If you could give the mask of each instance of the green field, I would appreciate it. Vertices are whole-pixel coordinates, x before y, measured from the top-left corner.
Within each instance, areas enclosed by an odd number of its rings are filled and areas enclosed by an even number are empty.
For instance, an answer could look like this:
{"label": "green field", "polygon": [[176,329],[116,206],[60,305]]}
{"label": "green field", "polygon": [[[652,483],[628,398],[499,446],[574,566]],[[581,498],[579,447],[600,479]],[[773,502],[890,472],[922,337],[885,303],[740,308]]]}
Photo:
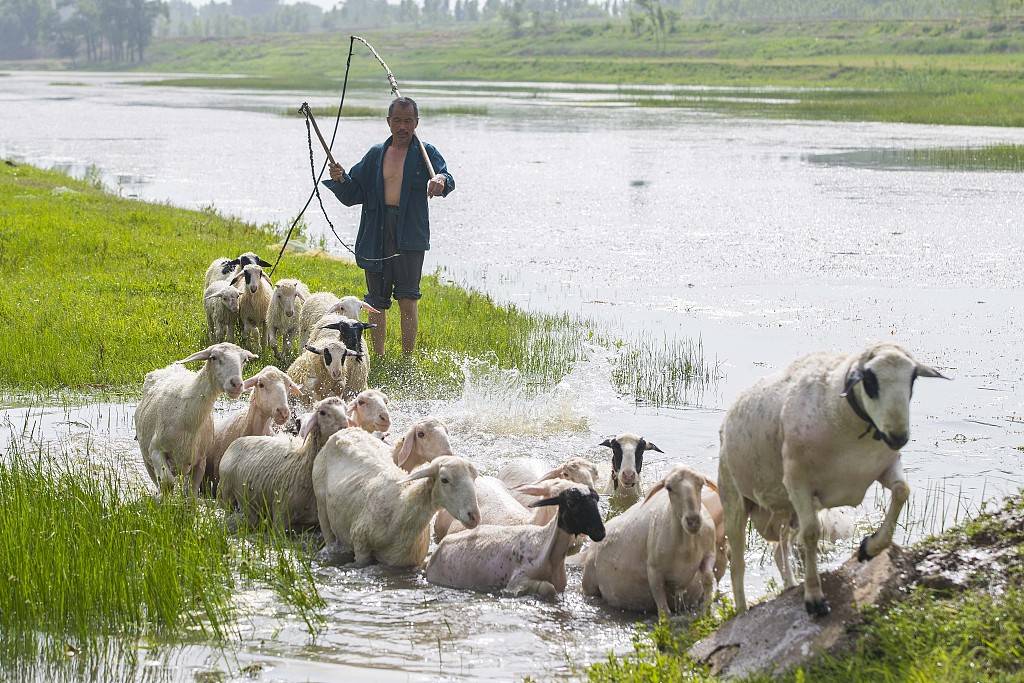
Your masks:
{"label": "green field", "polygon": [[[522,30],[519,35],[500,25],[427,29],[398,28],[365,33],[403,81],[412,79],[600,83],[623,85],[660,84],[732,87],[734,94],[708,91],[667,100],[648,100],[645,104],[783,117],[1011,126],[1024,125],[1024,19],[1005,20],[744,22],[684,22],[659,39],[632,33],[625,22],[608,20],[573,22]],[[233,78],[199,76],[172,81],[179,85],[339,91],[349,42],[345,34],[307,34],[215,39],[179,39],[156,42],[141,70],[206,74],[242,74]],[[379,66],[357,43],[351,78],[387,88]],[[753,87],[779,89],[762,95],[773,101],[748,101]]]}

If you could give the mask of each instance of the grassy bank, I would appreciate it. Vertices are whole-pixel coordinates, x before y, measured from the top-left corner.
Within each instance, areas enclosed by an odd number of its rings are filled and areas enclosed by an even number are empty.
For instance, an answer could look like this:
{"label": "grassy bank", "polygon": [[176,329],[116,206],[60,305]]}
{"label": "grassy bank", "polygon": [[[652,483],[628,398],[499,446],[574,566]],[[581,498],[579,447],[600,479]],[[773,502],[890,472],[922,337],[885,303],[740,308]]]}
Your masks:
{"label": "grassy bank", "polygon": [[[201,298],[205,268],[215,257],[251,250],[271,258],[278,251],[269,245],[280,240],[270,227],[256,227],[209,212],[198,212],[118,198],[91,184],[27,166],[0,164],[0,273],[6,285],[0,294],[0,391],[11,393],[44,392],[56,389],[138,391],[145,374],[205,347],[205,318]],[[468,358],[491,358],[499,368],[515,368],[542,386],[557,381],[596,344],[621,358],[615,380],[622,389],[650,402],[677,392],[676,384],[707,383],[716,370],[705,362],[700,346],[686,340],[662,342],[655,355],[625,358],[635,347],[612,340],[585,322],[565,316],[534,316],[511,306],[498,306],[487,296],[423,277],[418,354],[410,361],[401,359],[398,324],[390,325],[386,357],[374,360],[372,383],[399,395],[437,395],[462,389],[462,362]],[[298,277],[317,290],[360,294],[365,291],[362,271],[350,263],[328,258],[287,253],[273,278]],[[269,350],[248,369],[275,362]],[[672,372],[663,372],[663,364],[670,363]]]}
{"label": "grassy bank", "polygon": [[[633,34],[625,21],[602,20],[523,28],[518,34],[500,25],[420,29],[397,27],[365,34],[388,60],[400,79],[558,81],[578,83],[647,84],[784,88],[768,97],[787,101],[751,101],[711,92],[704,96],[650,100],[647,104],[786,117],[1014,126],[1024,124],[1024,19],[1009,20],[741,22],[684,22],[658,40]],[[349,44],[343,33],[214,39],[177,39],[155,43],[144,70],[212,74],[241,74],[242,78],[198,77],[173,82],[185,85],[334,91],[340,89],[339,55]],[[376,62],[359,52],[353,60],[352,78],[376,84],[384,78]]]}
{"label": "grassy bank", "polygon": [[[1011,497],[1001,510],[981,515],[937,537],[926,539],[912,550],[915,562],[927,557],[950,571],[953,581],[914,579],[903,598],[867,613],[865,623],[859,626],[854,650],[840,656],[827,656],[778,678],[756,677],[748,680],[763,681],[859,683],[918,681],[976,682],[1020,680],[1024,641],[1024,495]],[[676,632],[663,622],[648,635],[638,638],[633,653],[623,658],[610,656],[607,661],[590,667],[588,674],[592,682],[624,681],[715,680],[685,654],[689,647],[732,614],[728,607],[720,607],[714,616],[697,622],[692,628]]]}

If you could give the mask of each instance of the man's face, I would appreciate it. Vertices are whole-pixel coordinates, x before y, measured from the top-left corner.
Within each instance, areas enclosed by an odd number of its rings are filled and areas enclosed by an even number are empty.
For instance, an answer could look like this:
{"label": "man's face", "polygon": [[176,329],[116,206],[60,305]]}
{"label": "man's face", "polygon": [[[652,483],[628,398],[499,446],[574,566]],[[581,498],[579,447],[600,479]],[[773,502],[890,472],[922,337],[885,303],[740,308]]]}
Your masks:
{"label": "man's face", "polygon": [[400,144],[408,144],[418,124],[418,120],[412,107],[408,105],[399,105],[394,107],[387,119],[394,140]]}

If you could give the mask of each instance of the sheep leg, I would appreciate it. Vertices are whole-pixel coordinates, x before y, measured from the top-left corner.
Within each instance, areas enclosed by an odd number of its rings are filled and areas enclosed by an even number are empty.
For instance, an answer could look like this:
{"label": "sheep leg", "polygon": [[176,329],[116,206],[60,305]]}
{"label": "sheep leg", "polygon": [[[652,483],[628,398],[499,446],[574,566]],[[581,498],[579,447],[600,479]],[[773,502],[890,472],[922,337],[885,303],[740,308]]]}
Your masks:
{"label": "sheep leg", "polygon": [[746,502],[728,474],[724,467],[720,467],[719,491],[723,508],[725,531],[729,546],[730,576],[737,615],[747,610],[744,585],[745,563],[745,548],[746,528],[749,515]]}
{"label": "sheep leg", "polygon": [[552,583],[542,580],[536,580],[524,577],[518,579],[513,578],[507,587],[506,591],[516,597],[528,594],[536,595],[541,598],[547,600],[554,600],[557,596],[557,591]]}
{"label": "sheep leg", "polygon": [[716,553],[711,553],[706,555],[702,562],[700,576],[702,591],[698,609],[700,614],[709,614],[714,594],[715,586],[715,580],[714,569],[716,565]]}
{"label": "sheep leg", "polygon": [[268,324],[265,339],[265,344],[272,349],[276,358],[280,360],[282,357],[278,350],[278,341],[275,327]]}
{"label": "sheep leg", "polygon": [[218,328],[210,311],[207,311],[206,317],[207,321],[207,338],[212,343],[217,343],[217,336]]}
{"label": "sheep leg", "polygon": [[783,580],[784,588],[788,589],[796,585],[796,581],[792,567],[792,563],[791,536],[792,532],[789,524],[784,522],[780,525],[779,532],[779,540],[776,544],[774,550],[774,556],[777,567]]}
{"label": "sheep leg", "polygon": [[170,466],[168,458],[169,454],[154,449],[150,453],[155,482],[162,493],[168,493],[173,489],[175,482],[175,476]]}
{"label": "sheep leg", "polygon": [[892,540],[898,518],[909,497],[910,489],[905,479],[900,460],[897,461],[876,480],[884,487],[891,491],[891,502],[881,526],[871,535],[863,539],[858,550],[858,560],[862,562],[872,558],[891,545]]}
{"label": "sheep leg", "polygon": [[648,563],[647,568],[647,575],[650,590],[659,614],[670,616],[671,612],[668,602],[664,575],[653,564]]}
{"label": "sheep leg", "polygon": [[831,609],[823,593],[817,563],[818,542],[820,537],[820,523],[817,512],[816,497],[807,489],[784,477],[784,481],[799,522],[798,534],[804,551],[805,574],[804,579],[804,596],[805,608],[810,615],[818,617],[828,616]]}

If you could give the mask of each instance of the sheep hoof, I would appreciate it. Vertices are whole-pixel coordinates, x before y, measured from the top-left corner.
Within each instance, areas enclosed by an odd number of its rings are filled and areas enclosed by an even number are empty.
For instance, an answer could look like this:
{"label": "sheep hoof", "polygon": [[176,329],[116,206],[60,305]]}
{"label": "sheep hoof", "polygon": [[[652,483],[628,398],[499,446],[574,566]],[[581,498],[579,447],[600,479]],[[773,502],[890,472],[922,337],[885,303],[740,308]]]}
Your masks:
{"label": "sheep hoof", "polygon": [[860,543],[857,554],[857,558],[859,562],[865,562],[871,560],[874,556],[869,553],[867,549],[869,540],[870,540],[871,536],[865,536]]}
{"label": "sheep hoof", "polygon": [[805,600],[805,608],[808,614],[813,617],[824,617],[830,614],[831,608],[827,601],[823,597],[819,600]]}

